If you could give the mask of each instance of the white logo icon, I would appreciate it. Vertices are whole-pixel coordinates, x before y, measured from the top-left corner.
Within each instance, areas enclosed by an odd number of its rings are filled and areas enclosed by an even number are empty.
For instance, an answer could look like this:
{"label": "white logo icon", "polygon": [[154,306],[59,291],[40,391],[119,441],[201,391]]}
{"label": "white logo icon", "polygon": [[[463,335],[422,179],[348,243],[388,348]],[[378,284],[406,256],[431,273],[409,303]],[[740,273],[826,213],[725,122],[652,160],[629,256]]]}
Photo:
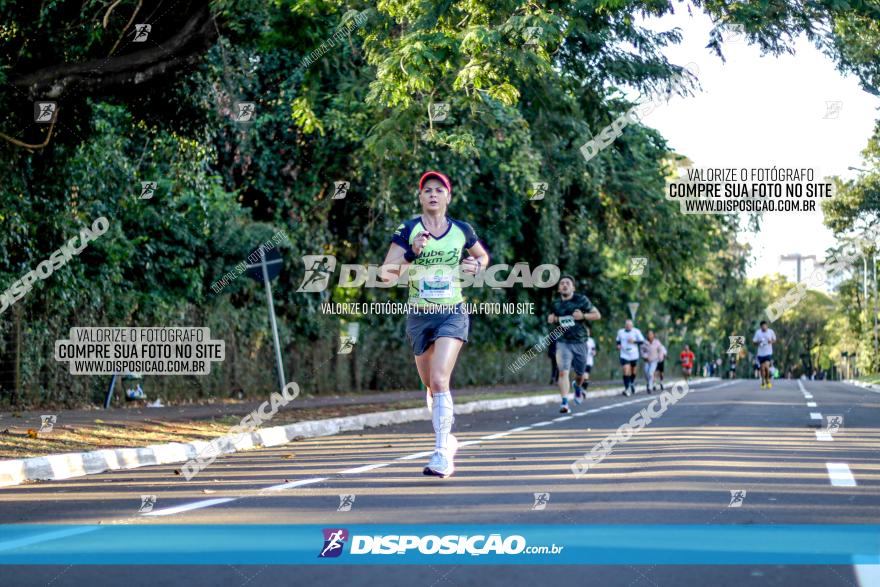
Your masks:
{"label": "white logo icon", "polygon": [[534,493],[534,502],[532,510],[545,510],[550,498],[550,493]]}
{"label": "white logo icon", "polygon": [[542,32],[542,27],[526,27],[524,35],[525,41],[524,46],[528,47],[537,45]]}
{"label": "white logo icon", "polygon": [[48,433],[52,432],[54,425],[57,421],[57,415],[41,415],[41,426],[39,432],[42,433]]}
{"label": "white logo icon", "polygon": [[353,351],[356,340],[350,336],[344,335],[340,337],[340,346],[339,350],[337,354],[342,355],[349,354]]}
{"label": "white logo icon", "polygon": [[747,491],[743,490],[730,490],[731,498],[728,507],[741,507],[742,503],[743,503],[747,493]]}
{"label": "white logo icon", "polygon": [[839,116],[842,109],[843,101],[826,101],[826,112],[822,119],[837,119]]}
{"label": "white logo icon", "polygon": [[545,196],[548,186],[548,182],[532,182],[532,195],[530,198],[531,201],[543,200]]}
{"label": "white logo icon", "polygon": [[34,108],[35,122],[40,123],[51,123],[55,121],[57,110],[57,102],[36,102]]}
{"label": "white logo icon", "polygon": [[344,181],[338,181],[334,183],[335,189],[334,194],[331,199],[344,199],[350,186],[350,182]]}
{"label": "white logo icon", "polygon": [[139,513],[147,513],[152,511],[157,499],[157,495],[141,495],[142,503],[139,509]]}
{"label": "white logo icon", "polygon": [[255,115],[255,103],[251,102],[236,102],[236,120],[239,122],[252,122]]}
{"label": "white logo icon", "polygon": [[151,31],[151,24],[136,24],[135,27],[133,42],[144,42],[147,40],[148,36]]}
{"label": "white logo icon", "polygon": [[638,276],[643,275],[646,268],[647,262],[647,257],[630,257],[630,264],[629,275]]}
{"label": "white logo icon", "polygon": [[744,346],[745,344],[745,336],[738,336],[729,336],[729,348],[725,354],[739,354]]}
{"label": "white logo icon", "polygon": [[306,270],[303,280],[297,292],[301,293],[306,292],[311,293],[325,291],[336,265],[336,260],[335,256],[329,255],[306,255],[302,258]]}
{"label": "white logo icon", "polygon": [[340,503],[336,511],[351,511],[353,504],[355,500],[355,495],[349,495],[339,494]]}
{"label": "white logo icon", "polygon": [[141,184],[141,192],[140,199],[152,199],[154,195],[157,188],[157,182],[153,181],[142,181]]}
{"label": "white logo icon", "polygon": [[446,120],[449,113],[449,104],[444,102],[430,103],[429,110],[429,117],[432,122],[440,122]]}
{"label": "white logo icon", "polygon": [[829,434],[834,434],[840,431],[843,426],[843,416],[839,415],[830,415],[826,417],[826,429]]}

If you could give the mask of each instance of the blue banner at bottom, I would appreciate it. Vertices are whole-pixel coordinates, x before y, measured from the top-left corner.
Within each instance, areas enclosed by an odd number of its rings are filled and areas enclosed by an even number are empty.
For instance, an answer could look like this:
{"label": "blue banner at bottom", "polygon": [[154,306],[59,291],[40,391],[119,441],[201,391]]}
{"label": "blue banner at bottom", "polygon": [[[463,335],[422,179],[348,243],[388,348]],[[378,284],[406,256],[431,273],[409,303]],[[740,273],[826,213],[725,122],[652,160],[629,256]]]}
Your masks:
{"label": "blue banner at bottom", "polygon": [[602,565],[833,564],[880,564],[880,525],[779,525],[769,526],[625,525],[164,525],[0,525],[0,564],[207,565],[246,564],[309,565],[360,564],[598,564]]}

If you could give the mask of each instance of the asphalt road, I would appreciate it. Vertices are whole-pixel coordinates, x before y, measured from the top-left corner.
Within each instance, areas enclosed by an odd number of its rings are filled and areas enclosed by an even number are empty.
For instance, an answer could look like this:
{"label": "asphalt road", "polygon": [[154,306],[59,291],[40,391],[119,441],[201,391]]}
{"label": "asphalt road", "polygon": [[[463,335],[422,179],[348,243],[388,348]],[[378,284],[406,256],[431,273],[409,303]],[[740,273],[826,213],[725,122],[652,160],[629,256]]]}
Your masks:
{"label": "asphalt road", "polygon": [[[101,524],[519,524],[880,524],[880,394],[841,383],[778,381],[772,390],[759,390],[756,381],[735,380],[697,385],[688,395],[578,480],[571,473],[570,464],[646,405],[651,396],[601,398],[576,407],[573,417],[561,417],[555,404],[456,417],[455,432],[462,445],[456,460],[456,476],[444,481],[420,474],[434,439],[428,421],[310,440],[222,457],[189,483],[174,473],[175,466],[160,466],[0,489],[0,523]],[[296,585],[332,583],[350,585],[620,585],[624,586],[725,585],[880,586],[877,567],[771,565],[707,566],[437,566],[137,566],[0,566],[0,585]],[[823,431],[827,415],[843,416],[843,427],[832,436]],[[140,513],[143,494],[157,496],[152,512]],[[350,511],[337,511],[343,494],[355,497]],[[535,493],[549,494],[545,509],[535,509]],[[731,508],[731,491],[746,492],[741,505]]]}

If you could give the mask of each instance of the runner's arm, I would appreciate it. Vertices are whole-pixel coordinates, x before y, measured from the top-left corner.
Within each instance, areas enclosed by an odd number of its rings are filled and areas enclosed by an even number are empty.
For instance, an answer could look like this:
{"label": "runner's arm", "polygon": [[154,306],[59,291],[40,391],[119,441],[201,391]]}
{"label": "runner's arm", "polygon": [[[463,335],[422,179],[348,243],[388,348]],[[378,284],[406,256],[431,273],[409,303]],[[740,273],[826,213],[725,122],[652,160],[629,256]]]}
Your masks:
{"label": "runner's arm", "polygon": [[467,249],[470,257],[465,259],[462,263],[462,270],[467,273],[475,274],[486,269],[489,263],[489,256],[487,252],[480,242],[476,241],[471,247]]}
{"label": "runner's arm", "polygon": [[407,250],[395,243],[391,243],[387,252],[385,259],[379,269],[379,277],[382,281],[389,282],[394,282],[403,274],[404,270],[409,264],[404,257]]}

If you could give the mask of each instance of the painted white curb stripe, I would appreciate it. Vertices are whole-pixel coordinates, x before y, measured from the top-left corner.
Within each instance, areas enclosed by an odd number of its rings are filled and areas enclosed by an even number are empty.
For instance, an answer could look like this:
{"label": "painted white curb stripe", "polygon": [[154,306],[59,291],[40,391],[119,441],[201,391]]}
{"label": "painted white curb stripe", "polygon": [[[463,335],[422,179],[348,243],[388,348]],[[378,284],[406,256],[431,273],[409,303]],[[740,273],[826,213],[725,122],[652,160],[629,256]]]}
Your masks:
{"label": "painted white curb stripe", "polygon": [[856,481],[847,464],[845,463],[826,463],[828,473],[832,486],[853,487],[857,485]]}

